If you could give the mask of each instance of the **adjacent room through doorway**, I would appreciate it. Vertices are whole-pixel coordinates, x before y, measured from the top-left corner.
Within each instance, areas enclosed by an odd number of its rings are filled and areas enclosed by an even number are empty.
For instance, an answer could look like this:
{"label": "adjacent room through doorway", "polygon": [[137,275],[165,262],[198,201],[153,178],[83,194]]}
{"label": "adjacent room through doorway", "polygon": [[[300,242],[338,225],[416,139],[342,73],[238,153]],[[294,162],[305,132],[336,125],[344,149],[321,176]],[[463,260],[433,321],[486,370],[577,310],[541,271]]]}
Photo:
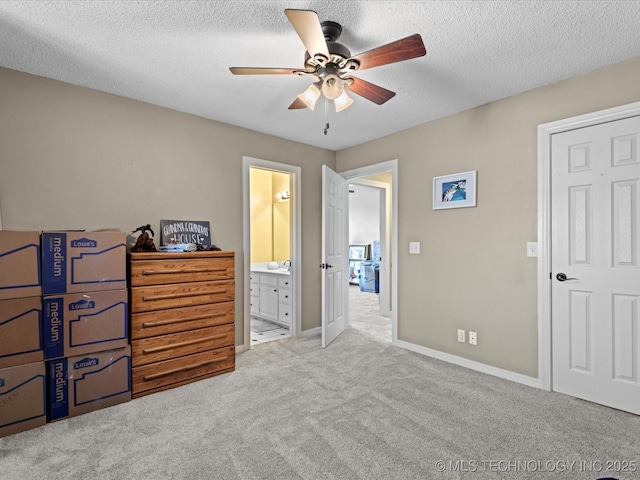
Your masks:
{"label": "adjacent room through doorway", "polygon": [[[384,308],[381,302],[388,297],[387,292],[383,291],[381,296],[380,270],[382,257],[381,246],[387,243],[383,237],[386,232],[386,207],[385,203],[386,191],[375,181],[363,178],[350,179],[349,187],[349,324],[367,335],[384,342],[391,342],[392,336],[391,320],[389,315],[383,315]],[[382,282],[383,289],[388,287]]]}
{"label": "adjacent room through doorway", "polygon": [[267,341],[296,336],[300,329],[301,228],[300,205],[300,167],[247,157],[243,157],[243,205],[244,293],[245,302],[244,315],[244,350]]}

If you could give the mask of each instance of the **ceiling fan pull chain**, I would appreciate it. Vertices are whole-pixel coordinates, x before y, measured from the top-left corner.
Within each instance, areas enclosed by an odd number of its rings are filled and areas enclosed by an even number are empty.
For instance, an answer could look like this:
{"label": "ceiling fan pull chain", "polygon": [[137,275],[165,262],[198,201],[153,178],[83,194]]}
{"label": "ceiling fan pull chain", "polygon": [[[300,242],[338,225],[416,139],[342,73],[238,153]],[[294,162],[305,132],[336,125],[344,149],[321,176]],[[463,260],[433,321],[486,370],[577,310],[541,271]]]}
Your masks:
{"label": "ceiling fan pull chain", "polygon": [[328,113],[328,100],[325,96],[325,122],[324,135],[327,135],[327,132],[329,128]]}

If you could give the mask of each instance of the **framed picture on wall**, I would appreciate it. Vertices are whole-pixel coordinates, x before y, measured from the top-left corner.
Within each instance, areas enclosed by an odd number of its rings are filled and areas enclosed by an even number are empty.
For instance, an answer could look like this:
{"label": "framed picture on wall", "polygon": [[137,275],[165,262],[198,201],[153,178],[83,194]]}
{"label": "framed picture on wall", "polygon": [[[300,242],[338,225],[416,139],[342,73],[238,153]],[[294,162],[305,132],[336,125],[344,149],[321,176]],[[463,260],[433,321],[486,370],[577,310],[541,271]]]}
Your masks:
{"label": "framed picture on wall", "polygon": [[433,209],[448,209],[455,208],[472,207],[476,206],[476,171],[459,173],[436,177],[433,180]]}

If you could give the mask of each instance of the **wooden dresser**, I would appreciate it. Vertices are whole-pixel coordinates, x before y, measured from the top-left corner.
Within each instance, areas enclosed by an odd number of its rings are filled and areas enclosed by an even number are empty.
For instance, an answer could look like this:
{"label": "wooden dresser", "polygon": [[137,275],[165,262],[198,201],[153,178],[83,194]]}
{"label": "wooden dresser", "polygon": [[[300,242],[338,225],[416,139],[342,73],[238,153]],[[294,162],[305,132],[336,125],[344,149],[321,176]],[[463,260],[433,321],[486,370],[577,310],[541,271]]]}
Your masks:
{"label": "wooden dresser", "polygon": [[235,367],[235,310],[234,252],[205,252],[161,253],[133,252],[128,254],[129,265],[132,361],[132,397],[138,397],[232,371]]}

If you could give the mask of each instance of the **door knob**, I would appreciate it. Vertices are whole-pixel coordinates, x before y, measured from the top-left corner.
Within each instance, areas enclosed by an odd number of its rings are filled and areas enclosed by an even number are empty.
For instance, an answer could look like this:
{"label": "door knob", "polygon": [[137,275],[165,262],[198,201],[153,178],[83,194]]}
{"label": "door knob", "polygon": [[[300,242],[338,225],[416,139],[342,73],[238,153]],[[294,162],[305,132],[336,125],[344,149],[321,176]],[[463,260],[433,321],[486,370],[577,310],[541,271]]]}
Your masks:
{"label": "door knob", "polygon": [[566,274],[562,273],[558,273],[556,276],[557,280],[563,282],[569,280],[579,280],[576,278],[567,277]]}

